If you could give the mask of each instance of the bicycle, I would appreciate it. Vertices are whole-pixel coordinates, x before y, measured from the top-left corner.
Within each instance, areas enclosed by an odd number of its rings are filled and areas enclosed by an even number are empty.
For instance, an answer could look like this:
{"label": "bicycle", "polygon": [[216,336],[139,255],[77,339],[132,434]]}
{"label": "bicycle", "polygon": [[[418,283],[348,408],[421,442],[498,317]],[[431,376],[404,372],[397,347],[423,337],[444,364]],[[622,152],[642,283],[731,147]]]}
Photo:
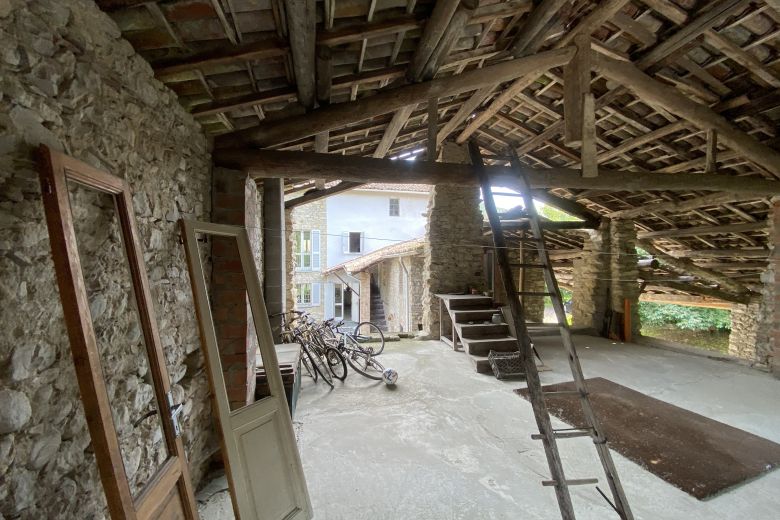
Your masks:
{"label": "bicycle", "polygon": [[383,380],[384,366],[375,358],[384,349],[384,337],[382,333],[378,352],[374,348],[373,343],[361,342],[361,335],[355,333],[362,323],[351,333],[341,331],[343,320],[337,324],[333,323],[333,319],[324,321],[322,330],[327,344],[338,349],[351,368],[365,377],[375,380]]}
{"label": "bicycle", "polygon": [[[289,311],[284,313],[276,313],[269,317],[282,317],[282,328],[281,337],[284,342],[296,343],[301,346],[303,353],[301,357],[302,363],[311,377],[317,382],[320,377],[333,389],[333,376],[342,381],[346,378],[347,372],[346,363],[338,350],[327,345],[319,340],[319,335],[314,333],[313,321],[306,313],[299,311]],[[287,315],[295,315],[290,319]]]}

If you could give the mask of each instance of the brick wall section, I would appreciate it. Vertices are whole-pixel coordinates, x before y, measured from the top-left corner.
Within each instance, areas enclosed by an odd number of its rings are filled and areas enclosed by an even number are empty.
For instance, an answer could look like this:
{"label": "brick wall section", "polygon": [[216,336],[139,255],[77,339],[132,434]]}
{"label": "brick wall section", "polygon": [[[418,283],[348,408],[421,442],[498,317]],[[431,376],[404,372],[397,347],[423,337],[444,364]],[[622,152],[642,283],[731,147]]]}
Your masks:
{"label": "brick wall section", "polygon": [[[483,270],[483,249],[479,246],[483,243],[482,232],[483,217],[480,208],[480,188],[448,185],[437,185],[432,188],[429,203],[424,254],[425,262],[423,277],[425,284],[422,297],[424,332],[430,337],[439,337],[439,301],[434,295],[438,293],[460,293],[472,287],[482,291],[485,284]],[[442,148],[443,161],[466,164],[470,163],[466,147],[446,142]]]}
{"label": "brick wall section", "polygon": [[770,267],[770,276],[767,281],[771,288],[771,300],[773,304],[770,321],[772,330],[771,335],[772,343],[771,348],[772,356],[770,360],[770,367],[772,372],[776,378],[780,378],[780,269],[778,269],[778,262],[780,262],[780,249],[776,246],[780,241],[780,198],[775,197],[772,202],[771,228],[769,232],[771,252],[769,265]]}
{"label": "brick wall section", "polygon": [[[245,280],[235,238],[211,236],[212,252],[212,278],[211,301],[225,384],[231,408],[235,409],[253,402],[255,385],[255,358],[257,346],[256,332],[251,320],[251,312],[248,306]],[[257,186],[251,179],[236,172],[216,169],[214,173],[212,195],[212,219],[216,223],[247,227],[253,254],[260,255],[260,236]]]}

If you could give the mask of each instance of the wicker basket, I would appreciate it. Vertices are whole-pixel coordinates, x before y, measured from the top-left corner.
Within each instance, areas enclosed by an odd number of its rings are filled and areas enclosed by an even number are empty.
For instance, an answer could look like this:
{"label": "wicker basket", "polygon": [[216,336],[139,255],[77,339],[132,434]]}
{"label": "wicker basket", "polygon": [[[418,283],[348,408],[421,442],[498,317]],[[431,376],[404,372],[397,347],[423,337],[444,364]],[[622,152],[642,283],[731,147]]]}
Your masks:
{"label": "wicker basket", "polygon": [[511,352],[499,352],[492,350],[489,353],[488,358],[490,365],[496,378],[500,380],[511,378],[517,378],[524,379],[525,375],[521,361],[519,351]]}

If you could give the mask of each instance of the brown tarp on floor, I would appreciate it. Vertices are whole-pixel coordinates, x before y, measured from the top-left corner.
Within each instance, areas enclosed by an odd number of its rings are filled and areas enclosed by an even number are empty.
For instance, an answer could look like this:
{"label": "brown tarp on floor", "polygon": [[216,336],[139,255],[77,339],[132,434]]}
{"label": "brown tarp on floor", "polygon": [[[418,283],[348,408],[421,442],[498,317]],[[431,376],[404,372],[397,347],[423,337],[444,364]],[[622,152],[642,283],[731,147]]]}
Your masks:
{"label": "brown tarp on floor", "polygon": [[[780,445],[744,431],[651,397],[603,378],[586,379],[593,407],[606,433],[611,448],[682,490],[701,500],[711,497],[731,487],[758,476],[780,465]],[[576,428],[585,424],[578,396],[551,396],[546,399],[550,413]],[[543,386],[545,391],[575,390],[574,382]],[[527,388],[514,391],[527,399]]]}

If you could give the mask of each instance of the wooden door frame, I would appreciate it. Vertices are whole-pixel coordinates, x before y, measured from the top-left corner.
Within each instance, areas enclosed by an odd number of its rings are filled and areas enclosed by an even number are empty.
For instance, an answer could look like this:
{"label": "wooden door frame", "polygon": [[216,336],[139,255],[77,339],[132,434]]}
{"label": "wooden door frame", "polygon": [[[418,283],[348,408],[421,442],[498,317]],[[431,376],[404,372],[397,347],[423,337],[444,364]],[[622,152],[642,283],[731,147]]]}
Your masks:
{"label": "wooden door frame", "polygon": [[[168,495],[159,490],[171,491],[176,485],[186,517],[191,520],[199,518],[183,442],[176,434],[168,398],[170,384],[158,330],[140,242],[134,219],[131,190],[125,180],[41,145],[38,152],[42,196],[58,286],[82,401],[101,479],[112,520],[151,519]],[[122,240],[131,276],[140,324],[142,328],[161,426],[169,457],[137,497],[133,498],[127,478],[105,383],[97,341],[92,321],[71,209],[68,188],[69,181],[112,196],[121,228]]]}
{"label": "wooden door frame", "polygon": [[[226,438],[225,432],[230,429],[230,418],[245,409],[231,410],[219,355],[213,356],[209,352],[219,352],[216,331],[208,295],[206,279],[198,246],[197,232],[208,236],[235,238],[239,254],[252,316],[252,321],[260,347],[271,396],[279,401],[279,414],[284,418],[282,425],[288,438],[295,444],[295,434],[286,399],[284,386],[279,367],[270,323],[257,270],[247,232],[244,227],[180,219],[179,222],[186,252],[188,268],[193,291],[204,355],[208,369],[207,373],[217,413],[215,418],[220,432],[220,438],[235,517],[240,520],[240,512],[236,494],[243,490],[243,483],[234,482],[231,466],[239,457],[237,446]],[[299,452],[297,448],[284,455],[292,458],[292,471],[296,476],[295,494],[305,502],[301,511],[307,519],[311,517],[311,506],[306,488]],[[265,353],[261,350],[263,344],[272,346]]]}

